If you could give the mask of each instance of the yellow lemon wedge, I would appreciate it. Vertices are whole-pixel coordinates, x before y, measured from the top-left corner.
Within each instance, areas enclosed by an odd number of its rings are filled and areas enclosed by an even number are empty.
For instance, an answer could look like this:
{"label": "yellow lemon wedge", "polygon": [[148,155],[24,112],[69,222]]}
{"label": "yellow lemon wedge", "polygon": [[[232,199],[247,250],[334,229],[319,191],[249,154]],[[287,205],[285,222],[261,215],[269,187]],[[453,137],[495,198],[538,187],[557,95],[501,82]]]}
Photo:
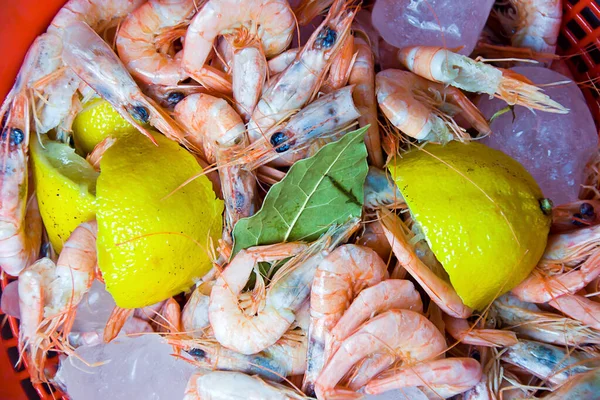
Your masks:
{"label": "yellow lemon wedge", "polygon": [[121,135],[137,131],[136,128],[127,121],[106,101],[102,99],[93,99],[84,104],[83,108],[74,119],[72,128],[75,147],[80,154],[88,154],[95,148],[93,147],[108,136],[112,136],[117,137]]}
{"label": "yellow lemon wedge", "polygon": [[65,144],[51,141],[43,136],[40,143],[36,137],[32,137],[30,144],[30,150],[40,212],[52,246],[57,252],[61,251],[64,243],[73,231],[80,223],[94,219],[95,215],[95,200],[96,182],[98,174],[85,159],[76,154],[74,149]]}
{"label": "yellow lemon wedge", "polygon": [[521,164],[503,153],[476,142],[467,143],[451,142],[446,145],[429,144],[396,157],[389,165],[389,169],[406,202],[415,221],[419,223],[430,247],[448,274],[452,285],[466,306],[481,310],[497,297],[519,284],[533,269],[542,255],[545,248],[551,220],[539,186]]}
{"label": "yellow lemon wedge", "polygon": [[203,176],[175,191],[184,181],[202,171],[194,157],[176,143],[156,133],[157,147],[139,132],[120,137],[105,153],[100,163],[101,173],[97,183],[98,263],[109,291],[120,308],[137,308],[156,303],[189,288],[212,267],[210,246],[221,237],[223,202],[216,197],[209,179]]}

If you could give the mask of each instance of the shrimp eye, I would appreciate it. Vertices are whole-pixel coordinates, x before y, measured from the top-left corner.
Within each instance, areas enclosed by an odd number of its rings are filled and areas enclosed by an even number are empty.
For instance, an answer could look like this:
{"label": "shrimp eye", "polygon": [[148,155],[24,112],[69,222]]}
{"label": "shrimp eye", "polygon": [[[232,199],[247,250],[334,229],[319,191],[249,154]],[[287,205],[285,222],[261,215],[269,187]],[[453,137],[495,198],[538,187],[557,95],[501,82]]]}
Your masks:
{"label": "shrimp eye", "polygon": [[185,96],[183,93],[179,92],[171,92],[167,97],[167,102],[171,105],[173,106],[179,103]]}
{"label": "shrimp eye", "polygon": [[585,217],[589,217],[591,218],[595,216],[594,209],[593,205],[592,205],[589,203],[582,203],[580,206],[580,214],[584,216]]}
{"label": "shrimp eye", "polygon": [[199,358],[201,359],[206,357],[206,352],[202,350],[197,348],[193,348],[193,349],[187,351],[187,353],[194,357]]}
{"label": "shrimp eye", "polygon": [[337,33],[332,29],[326,26],[319,33],[316,38],[314,47],[318,49],[328,49],[332,47],[335,43],[337,38]]}
{"label": "shrimp eye", "polygon": [[12,144],[17,145],[21,144],[22,143],[24,139],[24,135],[23,131],[17,128],[13,128],[11,131],[11,135],[10,137]]}
{"label": "shrimp eye", "polygon": [[143,106],[137,106],[132,109],[131,114],[135,119],[143,123],[147,123],[149,120],[149,111]]}
{"label": "shrimp eye", "polygon": [[276,132],[276,133],[272,135],[270,139],[270,143],[275,147],[275,151],[278,153],[282,153],[290,149],[290,144],[286,144],[282,145],[280,145],[288,140],[287,134],[286,136],[285,133],[281,132]]}

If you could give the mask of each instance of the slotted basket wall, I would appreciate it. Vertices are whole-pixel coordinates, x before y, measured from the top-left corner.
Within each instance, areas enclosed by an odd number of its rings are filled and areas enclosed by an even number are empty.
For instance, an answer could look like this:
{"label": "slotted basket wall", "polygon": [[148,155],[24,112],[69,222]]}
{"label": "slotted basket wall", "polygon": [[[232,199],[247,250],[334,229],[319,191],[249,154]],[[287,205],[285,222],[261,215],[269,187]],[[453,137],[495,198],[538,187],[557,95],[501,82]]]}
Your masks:
{"label": "slotted basket wall", "polygon": [[[558,43],[558,53],[564,56],[567,63],[577,82],[582,82],[581,87],[596,122],[596,126],[600,126],[600,94],[596,89],[594,80],[600,76],[600,0],[563,0],[563,21]],[[0,64],[0,98],[3,98],[10,88],[27,49],[35,37],[44,31],[55,13],[65,1],[61,0],[20,0],[15,2],[9,1],[3,2],[0,17],[0,46],[5,52],[5,57],[8,61]],[[45,385],[32,385],[25,366],[15,366],[18,359],[18,319],[7,317],[2,327],[0,339],[0,400],[47,400],[60,399],[63,394]],[[0,284],[3,290],[10,280],[4,276]],[[4,315],[0,309],[0,319],[4,320]]]}

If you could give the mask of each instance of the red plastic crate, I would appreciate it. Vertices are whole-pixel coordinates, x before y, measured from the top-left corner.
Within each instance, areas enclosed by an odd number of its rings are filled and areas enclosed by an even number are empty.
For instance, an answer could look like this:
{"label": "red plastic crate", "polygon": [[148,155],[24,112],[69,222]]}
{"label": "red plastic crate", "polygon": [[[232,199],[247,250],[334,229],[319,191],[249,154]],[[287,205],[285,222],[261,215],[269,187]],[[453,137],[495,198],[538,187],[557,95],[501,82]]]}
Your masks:
{"label": "red plastic crate", "polygon": [[[587,82],[581,87],[596,122],[596,126],[600,126],[600,93],[594,89],[596,85],[600,90],[600,81],[597,85],[592,81],[600,76],[600,4],[593,0],[563,0],[563,18],[561,31],[558,42],[558,53],[565,56],[567,63],[577,82]],[[0,65],[0,96],[2,100],[12,85],[25,53],[36,36],[44,32],[57,10],[64,4],[65,0],[21,0],[17,1],[7,0],[0,0],[0,47],[4,52],[5,60]],[[27,371],[23,366],[15,367],[15,362],[18,357],[17,341],[18,335],[18,320],[9,316],[3,326],[0,341],[0,400],[31,400],[35,399],[50,400],[64,398],[61,393],[44,385],[30,383]],[[5,276],[1,282],[2,290],[8,284],[9,279]],[[0,319],[4,319],[4,314],[0,311]]]}

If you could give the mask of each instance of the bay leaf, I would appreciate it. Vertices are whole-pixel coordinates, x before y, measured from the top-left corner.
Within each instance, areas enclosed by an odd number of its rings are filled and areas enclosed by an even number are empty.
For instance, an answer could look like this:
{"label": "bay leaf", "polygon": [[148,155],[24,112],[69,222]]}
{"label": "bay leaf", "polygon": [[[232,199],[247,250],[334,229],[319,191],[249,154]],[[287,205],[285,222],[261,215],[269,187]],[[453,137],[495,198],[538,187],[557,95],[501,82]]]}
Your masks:
{"label": "bay leaf", "polygon": [[254,216],[238,220],[233,232],[234,242],[233,256],[243,249],[254,246],[301,240],[308,241],[315,240],[333,224],[343,223],[352,217],[360,217],[363,203],[363,186],[368,171],[367,152],[363,139],[367,126],[345,135],[337,141],[326,145],[312,157],[295,163],[281,182],[272,186],[266,196],[262,207]]}

